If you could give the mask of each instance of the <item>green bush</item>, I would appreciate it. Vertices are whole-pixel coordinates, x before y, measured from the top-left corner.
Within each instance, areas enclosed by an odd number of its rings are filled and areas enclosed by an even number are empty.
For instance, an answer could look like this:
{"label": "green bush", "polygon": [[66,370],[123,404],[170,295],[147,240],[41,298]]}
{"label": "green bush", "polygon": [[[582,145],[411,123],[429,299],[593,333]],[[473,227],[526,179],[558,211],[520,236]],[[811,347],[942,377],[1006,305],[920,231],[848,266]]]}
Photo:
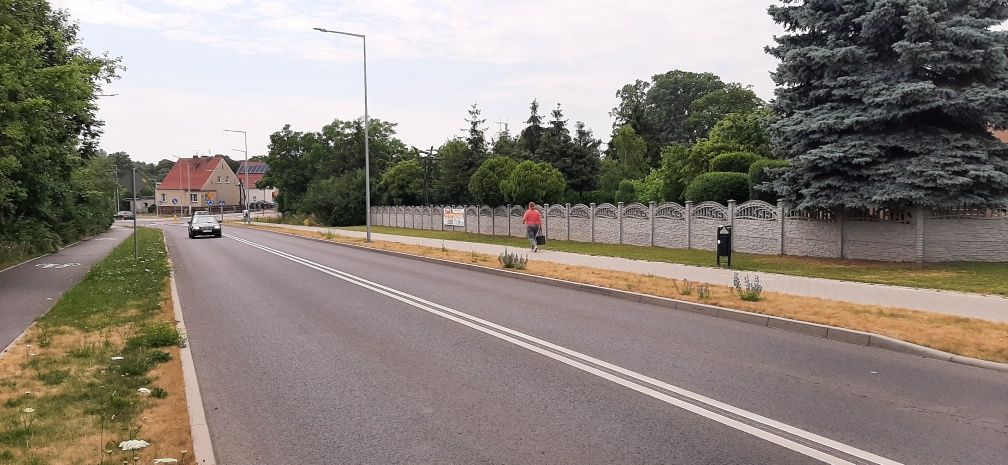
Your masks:
{"label": "green bush", "polygon": [[624,179],[619,183],[619,187],[615,194],[615,201],[627,203],[633,202],[637,202],[638,198],[637,193],[637,184],[634,180]]}
{"label": "green bush", "polygon": [[757,161],[761,160],[763,157],[753,153],[745,152],[731,152],[718,155],[713,158],[710,163],[710,172],[725,172],[748,173],[751,165]]}
{"label": "green bush", "polygon": [[767,173],[767,169],[773,170],[775,169],[786,168],[790,164],[785,160],[774,160],[764,159],[753,163],[750,167],[749,172],[749,182],[752,194],[750,198],[771,202],[775,202],[780,196],[769,184],[765,185],[763,184],[772,182],[776,177],[771,173]]}
{"label": "green bush", "polygon": [[749,182],[747,174],[728,172],[712,172],[699,175],[688,186],[685,193],[686,200],[694,202],[713,201],[725,204],[729,200],[740,202],[748,200],[749,196]]}
{"label": "green bush", "polygon": [[147,325],[141,328],[138,335],[128,341],[130,346],[150,348],[157,348],[173,346],[182,346],[184,343],[184,339],[175,326],[169,322],[159,322]]}
{"label": "green bush", "polygon": [[501,181],[508,178],[518,164],[515,160],[507,157],[491,157],[481,164],[470,179],[469,190],[475,200],[484,205],[497,206],[502,205],[507,202],[501,189]]}
{"label": "green bush", "polygon": [[501,182],[500,187],[507,201],[514,204],[526,205],[530,202],[545,203],[558,203],[562,198],[566,189],[566,180],[561,172],[548,163],[537,163],[530,160],[526,160],[518,164],[507,178]]}
{"label": "green bush", "polygon": [[330,177],[312,182],[298,206],[298,213],[305,215],[313,215],[322,224],[328,226],[351,226],[365,224],[365,208],[364,193],[365,183],[363,170],[348,171],[340,176]]}
{"label": "green bush", "polygon": [[525,270],[527,264],[527,256],[521,256],[515,253],[511,253],[506,250],[503,253],[499,255],[499,261],[504,268],[509,269]]}

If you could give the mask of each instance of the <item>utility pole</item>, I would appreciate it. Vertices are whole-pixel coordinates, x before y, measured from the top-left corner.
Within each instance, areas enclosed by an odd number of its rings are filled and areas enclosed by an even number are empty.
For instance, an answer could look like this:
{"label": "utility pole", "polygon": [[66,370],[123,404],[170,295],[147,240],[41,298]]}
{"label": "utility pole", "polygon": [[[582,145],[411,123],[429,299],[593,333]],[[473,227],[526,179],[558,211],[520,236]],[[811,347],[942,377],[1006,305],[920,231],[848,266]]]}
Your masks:
{"label": "utility pole", "polygon": [[133,201],[131,209],[133,214],[133,222],[134,256],[135,261],[139,260],[138,259],[138,240],[137,236],[136,199],[136,170],[135,165],[132,169],[132,185]]}
{"label": "utility pole", "polygon": [[115,212],[118,212],[121,205],[119,198],[119,191],[120,185],[118,175],[118,166],[114,165],[116,179],[115,177]]}

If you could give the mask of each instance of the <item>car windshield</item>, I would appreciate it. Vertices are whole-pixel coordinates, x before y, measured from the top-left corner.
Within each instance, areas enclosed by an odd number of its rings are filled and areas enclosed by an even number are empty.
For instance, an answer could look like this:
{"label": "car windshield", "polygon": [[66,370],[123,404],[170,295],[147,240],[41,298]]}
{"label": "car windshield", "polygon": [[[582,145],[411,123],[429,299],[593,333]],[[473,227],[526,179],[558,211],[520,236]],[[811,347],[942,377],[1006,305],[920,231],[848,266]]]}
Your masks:
{"label": "car windshield", "polygon": [[193,224],[211,224],[216,225],[217,221],[213,217],[207,216],[198,216],[193,219]]}

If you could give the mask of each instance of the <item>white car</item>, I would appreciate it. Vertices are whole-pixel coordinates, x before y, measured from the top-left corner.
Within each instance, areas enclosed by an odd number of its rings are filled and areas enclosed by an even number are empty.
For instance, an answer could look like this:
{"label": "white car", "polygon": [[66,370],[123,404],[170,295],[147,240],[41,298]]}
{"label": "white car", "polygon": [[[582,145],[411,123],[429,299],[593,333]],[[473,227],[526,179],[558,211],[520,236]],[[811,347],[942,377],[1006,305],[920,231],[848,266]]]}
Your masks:
{"label": "white car", "polygon": [[213,216],[205,215],[194,215],[188,225],[188,230],[189,238],[193,239],[199,236],[210,236],[219,238],[222,237],[222,233],[221,226]]}

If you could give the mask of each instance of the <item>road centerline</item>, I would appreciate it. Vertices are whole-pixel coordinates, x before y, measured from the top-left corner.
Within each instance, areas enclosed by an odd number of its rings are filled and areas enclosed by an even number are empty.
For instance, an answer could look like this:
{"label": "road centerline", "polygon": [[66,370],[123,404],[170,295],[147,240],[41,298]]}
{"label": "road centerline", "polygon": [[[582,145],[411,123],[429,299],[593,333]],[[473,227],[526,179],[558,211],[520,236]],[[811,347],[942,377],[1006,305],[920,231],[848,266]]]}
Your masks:
{"label": "road centerline", "polygon": [[228,234],[228,238],[296,263],[463,325],[594,375],[711,420],[826,463],[835,464],[862,463],[893,464],[897,462],[733,406],[549,342],[392,288],[249,240]]}

